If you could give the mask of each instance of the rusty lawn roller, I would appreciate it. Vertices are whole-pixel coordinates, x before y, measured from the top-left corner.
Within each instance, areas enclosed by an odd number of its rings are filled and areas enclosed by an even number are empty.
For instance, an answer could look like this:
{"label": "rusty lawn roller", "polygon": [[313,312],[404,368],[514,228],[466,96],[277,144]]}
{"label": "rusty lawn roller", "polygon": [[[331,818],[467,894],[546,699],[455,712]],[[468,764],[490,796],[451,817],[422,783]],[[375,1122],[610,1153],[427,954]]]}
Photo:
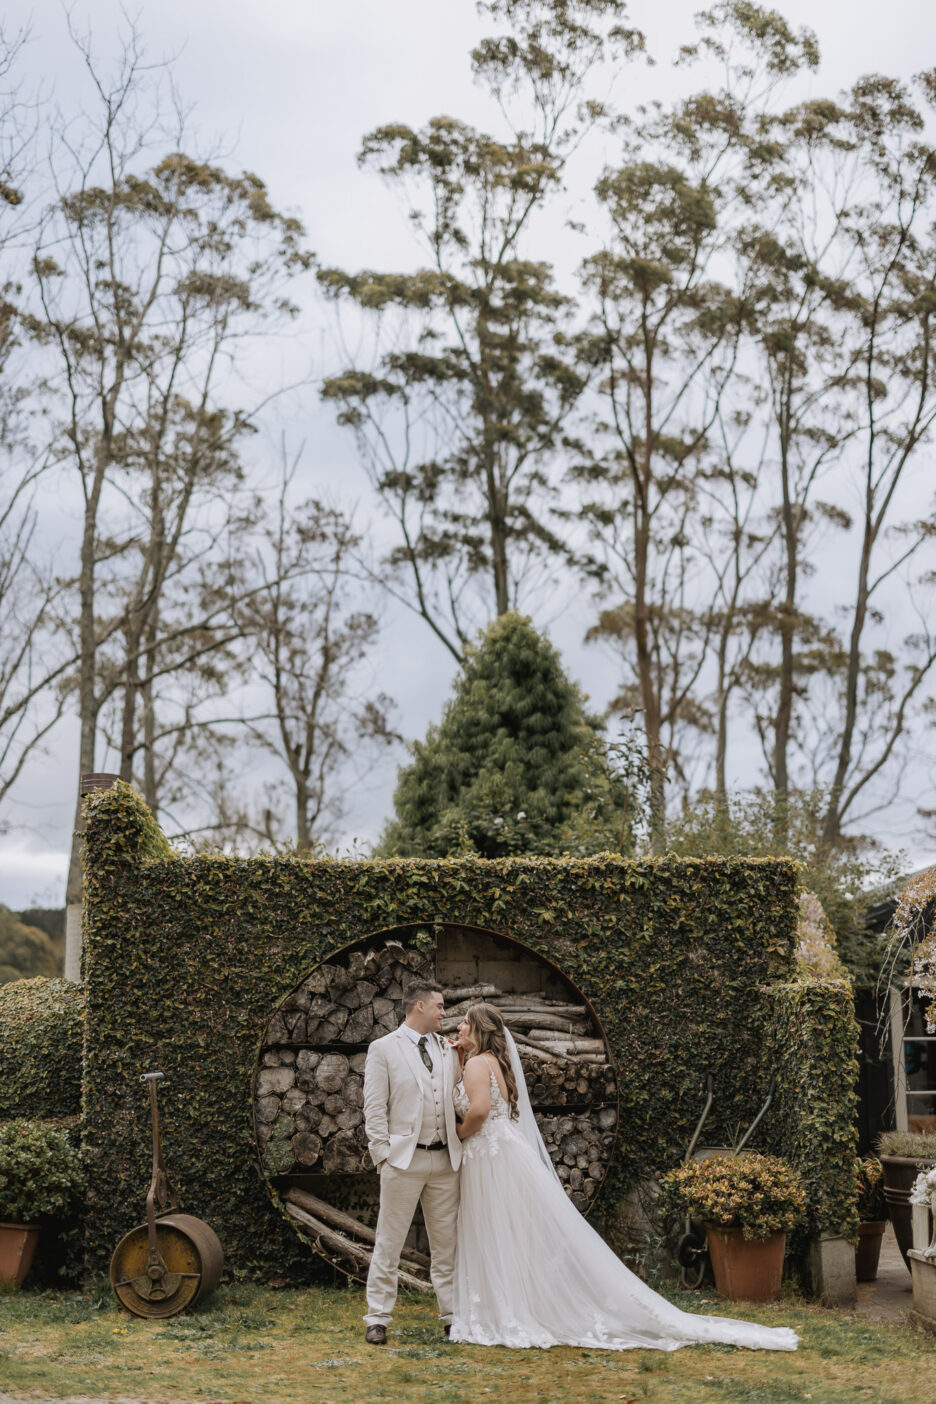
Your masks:
{"label": "rusty lawn roller", "polygon": [[208,1294],[218,1285],[223,1267],[223,1247],[210,1225],[192,1215],[178,1213],[178,1199],[166,1173],[160,1142],[156,1084],[164,1075],[161,1071],[142,1074],[140,1081],[148,1084],[152,1119],[153,1157],[152,1177],[146,1200],[147,1222],[125,1234],[115,1250],[110,1263],[110,1283],[120,1303],[135,1315],[146,1318],[172,1317]]}

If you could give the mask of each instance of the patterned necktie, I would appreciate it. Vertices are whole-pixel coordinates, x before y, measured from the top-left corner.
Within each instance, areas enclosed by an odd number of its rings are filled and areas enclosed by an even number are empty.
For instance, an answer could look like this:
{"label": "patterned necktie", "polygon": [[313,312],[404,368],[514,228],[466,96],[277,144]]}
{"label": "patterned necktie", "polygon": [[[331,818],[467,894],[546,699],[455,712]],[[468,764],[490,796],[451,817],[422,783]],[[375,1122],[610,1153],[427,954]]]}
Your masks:
{"label": "patterned necktie", "polygon": [[420,1037],[418,1044],[420,1055],[425,1066],[431,1075],[434,1069],[433,1061],[427,1047],[427,1038],[425,1035]]}

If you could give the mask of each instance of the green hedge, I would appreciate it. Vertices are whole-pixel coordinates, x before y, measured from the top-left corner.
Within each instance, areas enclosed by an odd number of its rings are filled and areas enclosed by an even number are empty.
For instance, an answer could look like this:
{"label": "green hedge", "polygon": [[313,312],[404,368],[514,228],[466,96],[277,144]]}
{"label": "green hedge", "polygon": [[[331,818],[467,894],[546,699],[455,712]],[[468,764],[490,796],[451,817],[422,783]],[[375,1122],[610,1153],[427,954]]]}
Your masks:
{"label": "green hedge", "polygon": [[841,1233],[858,1242],[857,1094],[859,1031],[855,1016],[851,983],[846,980],[801,981],[774,984],[764,991],[770,1005],[765,1032],[765,1054],[777,1071],[777,1091],[768,1126],[777,1151],[799,1166],[808,1187],[808,1231]]}
{"label": "green hedge", "polygon": [[[204,1216],[219,1232],[234,1272],[302,1281],[313,1272],[310,1252],[271,1204],[252,1137],[250,1086],[267,1018],[299,980],[328,954],[376,931],[412,923],[453,922],[501,931],[553,959],[592,1001],[609,1037],[621,1088],[620,1138],[611,1186],[598,1208],[612,1212],[617,1192],[679,1159],[699,1114],[704,1068],[714,1068],[720,1095],[706,1134],[724,1138],[759,1107],[769,1075],[761,1042],[774,1006],[768,984],[792,976],[796,909],[794,865],[784,861],[583,859],[311,861],[290,857],[175,857],[137,794],[120,784],[86,801],[85,969],[87,1000],[84,1139],[89,1171],[88,1266],[101,1271],[120,1236],[142,1216],[150,1153],[146,1103],[138,1074],[156,1066],[167,1074],[161,1097],[166,1158],[185,1210]],[[852,1091],[832,1084],[809,1104],[813,1115],[834,1120]],[[790,1126],[776,1129],[808,1155],[820,1140]],[[822,1168],[797,1162],[810,1183],[821,1183]],[[804,1109],[793,1100],[787,1114],[801,1122]]]}
{"label": "green hedge", "polygon": [[0,1121],[20,1117],[56,1118],[75,1115],[80,1111],[84,998],[82,989],[72,982],[56,978],[39,977],[19,980],[0,986]]}

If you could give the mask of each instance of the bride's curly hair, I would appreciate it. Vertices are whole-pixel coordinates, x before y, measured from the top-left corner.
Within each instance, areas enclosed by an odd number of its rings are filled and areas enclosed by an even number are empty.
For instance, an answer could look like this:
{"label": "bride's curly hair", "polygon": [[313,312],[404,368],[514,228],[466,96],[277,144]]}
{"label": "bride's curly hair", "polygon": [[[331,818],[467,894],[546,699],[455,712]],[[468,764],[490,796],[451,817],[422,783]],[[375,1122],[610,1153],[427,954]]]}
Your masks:
{"label": "bride's curly hair", "polygon": [[519,1115],[518,1107],[519,1095],[516,1080],[513,1073],[503,1017],[497,1008],[484,1002],[469,1006],[465,1016],[471,1036],[476,1046],[470,1057],[482,1053],[492,1053],[502,1070],[507,1091],[509,1114],[512,1119],[517,1119]]}

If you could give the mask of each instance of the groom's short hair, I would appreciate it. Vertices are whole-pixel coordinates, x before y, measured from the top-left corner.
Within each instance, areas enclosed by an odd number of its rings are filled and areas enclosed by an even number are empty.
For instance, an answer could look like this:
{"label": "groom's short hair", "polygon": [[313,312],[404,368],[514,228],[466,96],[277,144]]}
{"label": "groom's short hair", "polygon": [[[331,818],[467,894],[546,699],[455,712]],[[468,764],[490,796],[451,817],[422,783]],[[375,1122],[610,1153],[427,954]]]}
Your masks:
{"label": "groom's short hair", "polygon": [[404,1015],[408,1015],[414,1009],[416,1002],[425,1001],[428,996],[434,993],[444,994],[442,986],[436,982],[425,979],[415,980],[406,986],[403,996],[403,1003]]}

